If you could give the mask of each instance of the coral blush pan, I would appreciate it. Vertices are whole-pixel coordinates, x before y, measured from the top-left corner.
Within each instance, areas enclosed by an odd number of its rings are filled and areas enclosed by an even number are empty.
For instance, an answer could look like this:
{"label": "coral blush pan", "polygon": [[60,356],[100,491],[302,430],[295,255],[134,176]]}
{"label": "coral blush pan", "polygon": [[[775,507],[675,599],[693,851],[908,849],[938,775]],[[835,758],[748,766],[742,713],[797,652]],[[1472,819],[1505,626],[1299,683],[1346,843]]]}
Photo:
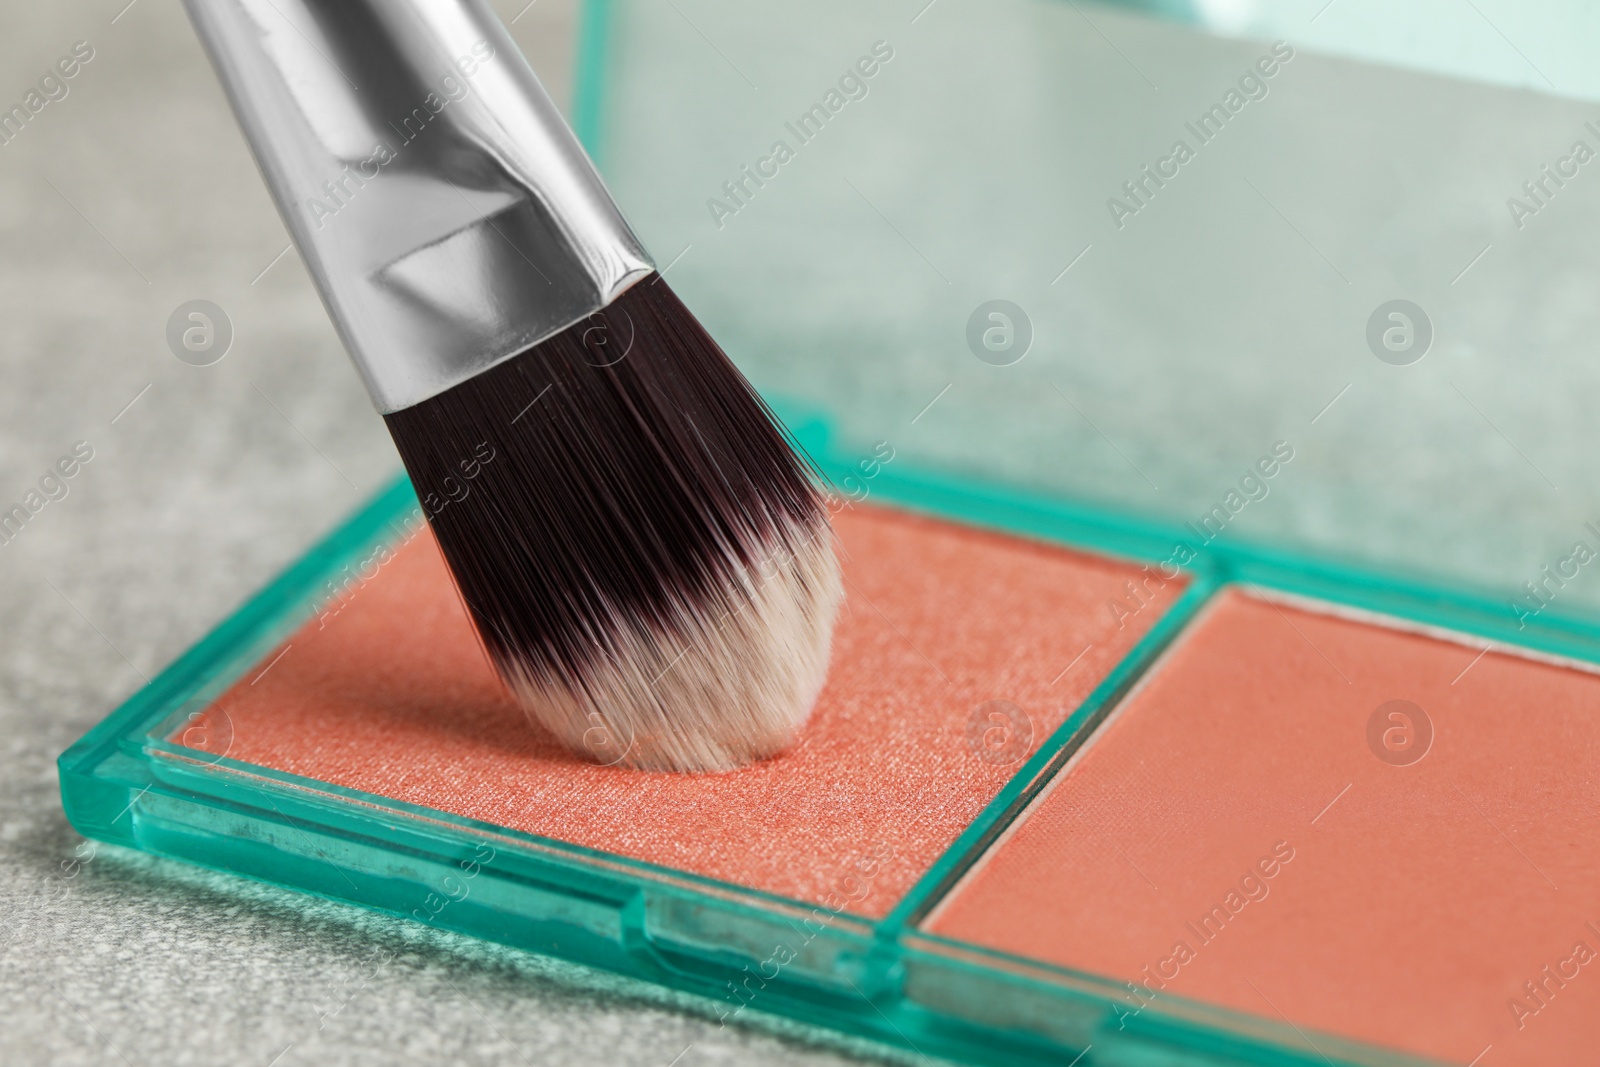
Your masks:
{"label": "coral blush pan", "polygon": [[[1580,670],[1417,634],[1224,592],[926,923],[930,932],[1125,981],[1117,1022],[1128,1027],[1161,998],[1192,997],[1254,1015],[1288,1020],[1309,1035],[1325,1032],[1460,1064],[1591,1063],[1600,1042],[1600,869],[1594,848],[1600,796],[1600,676]],[[1432,732],[1424,753],[1405,747]]]}
{"label": "coral blush pan", "polygon": [[852,914],[885,915],[1002,788],[1021,759],[982,758],[969,740],[969,720],[978,706],[1000,699],[1024,710],[1036,745],[1063,721],[1182,591],[1178,581],[1148,594],[1152,606],[1117,627],[1105,607],[1139,571],[1130,565],[881,508],[859,506],[835,517],[847,586],[829,681],[798,744],[785,754],[732,773],[716,775],[649,774],[583,762],[530,726],[487,665],[431,536],[423,528],[333,613],[327,610],[287,641],[265,674],[250,672],[218,701],[230,727],[184,731],[190,737],[230,738],[229,758],[812,903],[836,904],[843,884]]}

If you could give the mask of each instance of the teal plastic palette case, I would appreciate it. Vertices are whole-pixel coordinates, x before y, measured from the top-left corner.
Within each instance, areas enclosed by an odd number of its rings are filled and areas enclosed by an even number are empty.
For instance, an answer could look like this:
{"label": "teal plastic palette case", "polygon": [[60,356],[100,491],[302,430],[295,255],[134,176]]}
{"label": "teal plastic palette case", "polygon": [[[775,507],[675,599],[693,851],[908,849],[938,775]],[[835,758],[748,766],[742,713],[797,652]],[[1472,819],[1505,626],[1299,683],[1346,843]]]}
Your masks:
{"label": "teal plastic palette case", "polygon": [[[1254,22],[1199,26],[1196,12],[1022,0],[793,5],[608,0],[584,6],[575,125],[659,265],[821,466],[842,501],[870,500],[1150,566],[1184,567],[1188,588],[1058,729],[1040,739],[982,813],[882,919],[838,912],[762,988],[752,1008],[937,1056],[984,1062],[1128,1065],[1424,1063],[1414,1055],[1305,1030],[1267,1010],[1247,1014],[1164,994],[1130,1015],[1126,977],[1070,970],[926,932],[926,918],[1072,760],[1220,591],[1233,588],[1472,639],[1542,661],[1600,664],[1600,590],[1574,546],[1600,547],[1592,406],[1600,375],[1583,339],[1600,336],[1600,254],[1580,233],[1600,212],[1572,189],[1522,214],[1502,203],[1583,132],[1588,110],[1576,59],[1548,58],[1562,96],[1513,63],[1470,63],[1476,39],[1409,64],[1363,52],[1360,30],[1299,5],[1263,5]],[[395,539],[418,504],[402,478],[60,757],[63,806],[84,835],[273,882],[704,995],[712,1014],[728,1008],[728,990],[814,913],[816,905],[219,756],[182,744],[183,728],[313,616],[328,582]],[[1379,17],[1353,0],[1349,19]],[[870,461],[886,441],[894,462]]]}

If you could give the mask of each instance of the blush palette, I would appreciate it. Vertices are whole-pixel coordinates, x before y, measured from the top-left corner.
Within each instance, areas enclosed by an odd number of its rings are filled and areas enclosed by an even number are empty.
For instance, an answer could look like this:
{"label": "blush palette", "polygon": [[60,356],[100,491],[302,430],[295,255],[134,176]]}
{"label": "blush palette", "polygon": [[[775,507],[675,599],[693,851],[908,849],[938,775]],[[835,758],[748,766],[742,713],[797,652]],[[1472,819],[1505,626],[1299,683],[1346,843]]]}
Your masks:
{"label": "blush palette", "polygon": [[884,471],[873,481],[874,502],[836,503],[846,591],[829,680],[796,747],[780,756],[722,776],[652,775],[615,766],[628,739],[600,738],[593,761],[574,757],[528,722],[494,679],[406,483],[394,486],[61,757],[63,805],[85,835],[375,907],[410,919],[592,964],[698,994],[720,1020],[767,1011],[937,1054],[986,1062],[1354,1064],[1569,1062],[1600,1040],[1600,993],[1586,979],[1600,942],[1600,865],[1588,843],[1600,805],[1600,675],[1571,631],[1510,633],[1489,606],[1392,583],[1338,582],[1243,553],[1207,552],[1179,573],[1163,540],[1138,527]]}

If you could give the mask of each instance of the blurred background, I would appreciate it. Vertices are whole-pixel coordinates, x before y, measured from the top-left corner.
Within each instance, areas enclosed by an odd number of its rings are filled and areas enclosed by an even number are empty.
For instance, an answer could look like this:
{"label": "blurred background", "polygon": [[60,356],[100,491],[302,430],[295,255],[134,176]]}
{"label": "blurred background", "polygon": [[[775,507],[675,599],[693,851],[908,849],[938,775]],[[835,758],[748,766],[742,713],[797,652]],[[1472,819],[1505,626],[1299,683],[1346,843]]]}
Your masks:
{"label": "blurred background", "polygon": [[[1600,539],[1600,478],[1594,457],[1600,153],[1599,11],[1578,2],[1310,0],[883,0],[786,5],[715,0],[492,0],[547,86],[574,118],[624,209],[679,291],[782,412],[845,456],[890,441],[900,467],[1081,508],[1187,540],[1221,506],[1216,538],[1470,594],[1514,624],[1528,584]],[[0,16],[0,516],[21,505],[28,521],[0,529],[0,895],[6,910],[0,1061],[67,1063],[585,1063],[832,1062],[891,1054],[772,1021],[729,1030],[689,999],[361,911],[82,842],[60,814],[54,757],[399,471],[399,463],[275,213],[210,71],[175,0],[2,1]],[[1600,582],[1583,568],[1554,587],[1544,618],[1594,619]],[[191,301],[209,301],[213,335],[183,347]]]}

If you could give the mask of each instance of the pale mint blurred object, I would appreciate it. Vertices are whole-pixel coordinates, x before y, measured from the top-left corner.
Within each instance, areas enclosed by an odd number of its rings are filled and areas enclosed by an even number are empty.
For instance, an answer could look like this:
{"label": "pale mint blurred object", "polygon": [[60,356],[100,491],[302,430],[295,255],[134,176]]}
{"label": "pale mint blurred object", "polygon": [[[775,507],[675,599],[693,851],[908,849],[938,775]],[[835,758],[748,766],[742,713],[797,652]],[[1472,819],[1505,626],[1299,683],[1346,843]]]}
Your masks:
{"label": "pale mint blurred object", "polygon": [[[1600,473],[1594,469],[1599,277],[1600,163],[1574,157],[1577,142],[1600,152],[1600,111],[1551,93],[1523,52],[1570,95],[1584,95],[1577,56],[1595,45],[1594,16],[1571,5],[1468,4],[1433,23],[1371,3],[1201,5],[1206,27],[1262,39],[1235,39],[1121,8],[1040,0],[944,0],[862,4],[620,0],[606,6],[598,114],[590,119],[602,170],[634,225],[684,296],[764,392],[830,415],[850,448],[891,441],[901,464],[1152,519],[1182,535],[1222,508],[1222,537],[1489,594],[1508,605],[1583,540],[1600,551]],[[1024,308],[1033,336],[1025,358],[999,366],[968,347],[969,317],[992,299]],[[1582,573],[1559,584],[1550,611],[1592,613],[1600,604],[1600,578]],[[1389,318],[1395,300],[1422,308],[1426,324]],[[1251,472],[1285,447],[1293,452],[1269,480]],[[1382,347],[1431,333],[1425,352]]]}
{"label": "pale mint blurred object", "polygon": [[1593,4],[1574,0],[1364,0],[1129,0],[1119,3],[1109,5],[1186,22],[1217,35],[1250,39],[1288,38],[1305,51],[1587,100],[1600,100],[1600,70],[1593,61],[1600,31],[1600,13]]}

